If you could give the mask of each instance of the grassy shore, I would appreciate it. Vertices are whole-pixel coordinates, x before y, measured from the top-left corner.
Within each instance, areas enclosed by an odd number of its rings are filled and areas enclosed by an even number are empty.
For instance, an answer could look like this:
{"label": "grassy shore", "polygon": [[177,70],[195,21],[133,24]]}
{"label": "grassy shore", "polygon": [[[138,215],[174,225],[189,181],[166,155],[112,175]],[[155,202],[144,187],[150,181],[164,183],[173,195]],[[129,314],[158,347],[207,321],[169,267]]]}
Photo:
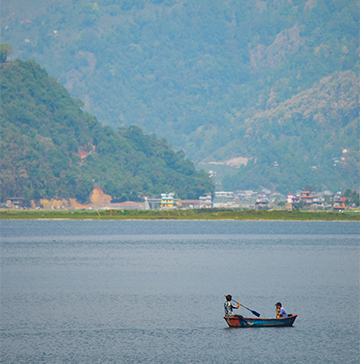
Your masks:
{"label": "grassy shore", "polygon": [[149,210],[98,210],[87,211],[71,210],[67,211],[55,210],[0,210],[0,220],[31,219],[61,219],[84,220],[88,219],[99,220],[133,220],[137,219],[142,220],[235,220],[306,220],[329,221],[360,221],[360,213],[356,212],[339,212],[299,211],[295,210],[291,211],[276,210],[270,211],[241,210],[197,209],[193,210],[173,210],[169,211]]}

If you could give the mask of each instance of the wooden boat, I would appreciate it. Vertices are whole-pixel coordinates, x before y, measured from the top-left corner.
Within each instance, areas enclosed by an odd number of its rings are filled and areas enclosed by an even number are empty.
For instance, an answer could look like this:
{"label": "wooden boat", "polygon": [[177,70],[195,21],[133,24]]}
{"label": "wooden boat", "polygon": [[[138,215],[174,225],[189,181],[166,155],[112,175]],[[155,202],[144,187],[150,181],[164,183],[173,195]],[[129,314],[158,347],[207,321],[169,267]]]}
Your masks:
{"label": "wooden boat", "polygon": [[224,318],[227,323],[230,327],[281,327],[292,326],[295,320],[298,315],[290,315],[287,317],[275,318],[277,317],[255,318],[244,317],[244,320],[249,323],[247,324],[239,319],[241,318],[237,316],[225,316]]}

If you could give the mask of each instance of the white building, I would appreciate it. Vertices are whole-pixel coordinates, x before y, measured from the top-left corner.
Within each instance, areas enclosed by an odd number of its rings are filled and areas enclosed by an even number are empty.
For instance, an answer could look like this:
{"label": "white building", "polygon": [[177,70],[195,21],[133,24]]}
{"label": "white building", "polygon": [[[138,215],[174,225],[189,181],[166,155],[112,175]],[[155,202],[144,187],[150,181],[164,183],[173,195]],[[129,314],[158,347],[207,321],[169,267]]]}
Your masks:
{"label": "white building", "polygon": [[235,195],[234,192],[218,191],[216,192],[215,193],[215,197],[218,198],[224,198],[233,199]]}

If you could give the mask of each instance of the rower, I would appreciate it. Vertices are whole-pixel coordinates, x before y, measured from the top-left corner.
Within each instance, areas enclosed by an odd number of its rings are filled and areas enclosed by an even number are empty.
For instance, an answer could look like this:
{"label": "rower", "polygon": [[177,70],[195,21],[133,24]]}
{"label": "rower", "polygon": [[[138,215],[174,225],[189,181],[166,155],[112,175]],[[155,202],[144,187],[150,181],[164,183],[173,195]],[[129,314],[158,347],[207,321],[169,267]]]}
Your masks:
{"label": "rower", "polygon": [[224,303],[225,315],[227,317],[237,317],[239,318],[241,322],[243,322],[248,325],[252,325],[252,323],[248,323],[244,318],[242,315],[236,315],[233,313],[233,309],[237,309],[239,308],[241,304],[239,303],[238,302],[236,306],[232,301],[232,296],[229,294],[225,296],[226,298],[226,302]]}

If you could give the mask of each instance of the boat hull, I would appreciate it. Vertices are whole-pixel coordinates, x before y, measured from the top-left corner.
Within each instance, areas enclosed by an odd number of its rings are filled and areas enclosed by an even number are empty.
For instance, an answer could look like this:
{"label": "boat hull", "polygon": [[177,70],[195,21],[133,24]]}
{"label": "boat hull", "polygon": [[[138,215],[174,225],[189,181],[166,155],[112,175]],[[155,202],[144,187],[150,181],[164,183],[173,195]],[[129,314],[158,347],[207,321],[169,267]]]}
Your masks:
{"label": "boat hull", "polygon": [[235,316],[225,316],[224,318],[227,323],[230,327],[287,327],[292,326],[295,320],[298,315],[291,315],[291,316],[279,318],[254,318],[244,317],[244,320],[250,324],[246,324],[243,320],[242,322],[239,317]]}

